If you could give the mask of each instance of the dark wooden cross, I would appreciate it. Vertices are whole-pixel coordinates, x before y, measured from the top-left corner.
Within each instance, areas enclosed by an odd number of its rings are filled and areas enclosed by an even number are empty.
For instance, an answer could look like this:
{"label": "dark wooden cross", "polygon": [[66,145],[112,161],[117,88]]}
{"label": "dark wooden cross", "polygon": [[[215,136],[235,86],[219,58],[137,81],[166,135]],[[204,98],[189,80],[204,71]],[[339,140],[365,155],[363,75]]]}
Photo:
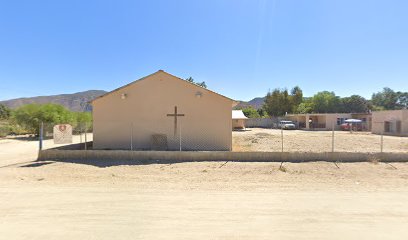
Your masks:
{"label": "dark wooden cross", "polygon": [[179,117],[183,117],[186,115],[184,114],[178,114],[177,110],[177,106],[175,106],[174,109],[174,113],[172,114],[167,114],[168,117],[174,117],[174,136],[178,135],[177,134],[177,118]]}

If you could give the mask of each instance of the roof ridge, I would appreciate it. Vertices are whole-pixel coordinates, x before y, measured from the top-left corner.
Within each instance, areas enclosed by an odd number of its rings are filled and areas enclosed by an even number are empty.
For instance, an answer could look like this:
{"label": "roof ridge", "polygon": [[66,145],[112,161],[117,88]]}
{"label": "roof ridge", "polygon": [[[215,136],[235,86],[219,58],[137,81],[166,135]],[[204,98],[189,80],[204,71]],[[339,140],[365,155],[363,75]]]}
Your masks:
{"label": "roof ridge", "polygon": [[189,82],[179,77],[169,73],[161,69],[160,70],[141,78],[133,81],[127,84],[108,92],[100,96],[99,96],[91,101],[89,102],[91,103],[112,93],[120,90],[139,81],[143,80],[156,74],[161,73],[161,72],[166,74],[183,81],[184,82],[188,84],[190,84],[196,87],[202,88],[202,89],[214,94],[218,95],[229,100],[233,101],[234,104],[236,101],[223,95],[216,92],[203,87],[198,85],[194,83]]}
{"label": "roof ridge", "polygon": [[187,83],[192,85],[203,89],[212,93],[216,94],[233,101],[236,102],[236,100],[230,99],[232,98],[226,97],[226,96],[211,90],[207,88],[205,88],[201,86],[191,82],[187,81],[186,80],[174,75],[167,72],[163,70],[158,70],[165,73],[169,75],[179,79]]}

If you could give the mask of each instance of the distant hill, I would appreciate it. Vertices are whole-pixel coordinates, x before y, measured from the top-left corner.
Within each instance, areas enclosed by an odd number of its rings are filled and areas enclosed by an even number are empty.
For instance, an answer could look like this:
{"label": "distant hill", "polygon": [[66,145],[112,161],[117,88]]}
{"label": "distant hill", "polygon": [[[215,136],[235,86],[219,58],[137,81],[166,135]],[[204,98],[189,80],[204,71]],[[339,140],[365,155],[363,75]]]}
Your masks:
{"label": "distant hill", "polygon": [[240,101],[238,105],[234,108],[245,108],[250,106],[256,109],[260,109],[264,103],[265,99],[265,97],[257,97],[247,102],[243,101]]}
{"label": "distant hill", "polygon": [[64,94],[48,96],[41,96],[26,98],[21,98],[8,100],[4,101],[0,101],[0,104],[4,104],[10,108],[14,109],[26,104],[30,104],[34,103],[41,104],[51,103],[60,104],[64,106],[70,110],[79,112],[84,111],[91,111],[91,107],[89,102],[97,97],[102,95],[106,93],[106,91],[100,90],[90,90],[88,91],[81,92],[70,94]]}
{"label": "distant hill", "polygon": [[[25,98],[20,98],[2,101],[0,101],[0,104],[3,104],[8,107],[14,109],[19,107],[23,105],[35,103],[40,104],[53,103],[60,104],[72,111],[78,111],[76,112],[85,111],[91,111],[92,109],[88,102],[106,93],[106,91],[100,90],[90,90],[88,91],[81,92],[70,94],[65,94],[46,96],[41,96]],[[243,108],[251,106],[256,109],[262,108],[263,102],[264,104],[265,97],[257,97],[247,102],[243,101],[239,101],[239,103],[234,109]]]}

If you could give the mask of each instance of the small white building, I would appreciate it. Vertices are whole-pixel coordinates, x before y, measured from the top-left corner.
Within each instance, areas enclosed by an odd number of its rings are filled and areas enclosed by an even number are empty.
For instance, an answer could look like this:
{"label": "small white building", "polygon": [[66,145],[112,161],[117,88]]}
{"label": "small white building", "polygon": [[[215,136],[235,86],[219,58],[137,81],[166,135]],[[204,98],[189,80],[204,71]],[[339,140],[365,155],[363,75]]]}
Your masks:
{"label": "small white building", "polygon": [[246,119],[248,119],[244,114],[242,110],[232,110],[232,129],[245,129],[245,123]]}

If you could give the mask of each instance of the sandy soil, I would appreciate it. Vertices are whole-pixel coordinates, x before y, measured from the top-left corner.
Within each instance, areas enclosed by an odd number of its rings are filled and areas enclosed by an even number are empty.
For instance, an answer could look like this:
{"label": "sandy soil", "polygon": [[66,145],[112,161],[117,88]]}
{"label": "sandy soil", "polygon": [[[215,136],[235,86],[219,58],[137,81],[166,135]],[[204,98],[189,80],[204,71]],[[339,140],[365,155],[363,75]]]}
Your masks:
{"label": "sandy soil", "polygon": [[[35,157],[28,151],[29,142],[18,140],[0,140],[0,152],[9,152],[0,156],[0,239],[405,239],[408,234],[408,163],[387,164],[383,163],[343,163],[335,164],[326,162],[312,163],[284,163],[281,169],[279,163],[256,163],[212,162],[115,166],[105,168],[84,164],[61,163],[56,161],[38,162],[26,162]],[[18,149],[13,161],[8,158],[13,153],[10,149]]]}
{"label": "sandy soil", "polygon": [[[8,165],[12,165],[17,163],[21,163],[36,160],[39,147],[39,142],[37,138],[26,136],[10,136],[6,138],[0,138],[0,167]],[[43,141],[43,149],[48,149],[66,145],[69,144],[54,144],[53,139],[47,139]],[[83,142],[85,138],[84,136],[74,135],[73,138],[73,144]],[[92,134],[87,134],[87,141],[92,141]]]}
{"label": "sandy soil", "polygon": [[[252,128],[245,131],[233,131],[233,151],[281,151],[282,147],[281,130],[271,129]],[[292,130],[284,130],[283,135],[284,151],[297,152],[332,152],[332,131],[314,131]],[[381,152],[381,136],[365,132],[355,132],[351,133],[346,131],[335,131],[335,140],[334,147],[335,151],[344,152]],[[408,137],[383,136],[383,152],[408,152]]]}

